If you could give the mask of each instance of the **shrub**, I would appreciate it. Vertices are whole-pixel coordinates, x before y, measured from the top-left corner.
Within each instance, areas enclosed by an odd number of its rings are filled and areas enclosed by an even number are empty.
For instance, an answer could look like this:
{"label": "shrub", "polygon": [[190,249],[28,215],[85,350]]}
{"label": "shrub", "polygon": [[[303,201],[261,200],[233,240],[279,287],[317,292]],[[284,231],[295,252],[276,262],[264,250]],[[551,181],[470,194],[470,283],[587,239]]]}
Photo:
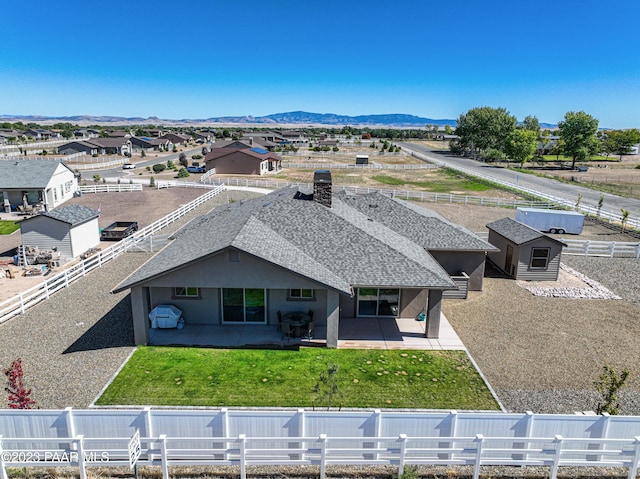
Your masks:
{"label": "shrub", "polygon": [[159,164],[154,164],[152,168],[155,173],[160,173],[166,169],[165,165],[161,163],[157,163]]}
{"label": "shrub", "polygon": [[146,153],[144,149],[142,149],[141,152],[141,156],[142,158],[146,157]]}
{"label": "shrub", "polygon": [[190,157],[194,160],[199,160],[203,158],[203,156],[199,154],[195,154]]}
{"label": "shrub", "polygon": [[190,176],[191,175],[187,172],[186,168],[182,167],[178,172],[177,177],[180,178],[185,178]]}
{"label": "shrub", "polygon": [[176,168],[175,164],[172,160],[168,160],[167,163],[167,169],[175,170]]}
{"label": "shrub", "polygon": [[101,178],[99,174],[94,174],[93,177],[94,182],[99,182]]}
{"label": "shrub", "polygon": [[24,374],[22,366],[22,359],[18,358],[12,362],[9,368],[5,369],[4,373],[7,378],[7,385],[4,390],[8,393],[8,407],[11,409],[32,409],[37,406],[35,402],[31,397],[32,389],[27,389],[23,383]]}
{"label": "shrub", "polygon": [[155,180],[153,176],[150,177],[149,186],[151,187],[155,187]]}

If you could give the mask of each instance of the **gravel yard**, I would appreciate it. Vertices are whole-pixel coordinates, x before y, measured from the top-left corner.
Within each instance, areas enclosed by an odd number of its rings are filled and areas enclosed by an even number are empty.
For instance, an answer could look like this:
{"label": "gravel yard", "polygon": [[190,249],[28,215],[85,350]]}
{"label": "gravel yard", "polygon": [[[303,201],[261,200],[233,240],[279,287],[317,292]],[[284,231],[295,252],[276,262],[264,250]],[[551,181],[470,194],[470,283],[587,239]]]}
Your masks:
{"label": "gravel yard", "polygon": [[[564,256],[563,260],[567,265],[604,285],[624,299],[620,300],[583,300],[535,297],[512,281],[493,273],[486,278],[484,292],[472,292],[467,300],[446,300],[442,309],[508,410],[561,413],[593,409],[596,398],[593,383],[606,363],[620,369],[627,367],[633,372],[622,395],[622,411],[626,414],[640,414],[640,373],[637,368],[640,355],[640,291],[634,279],[640,269],[638,260]],[[129,299],[126,293],[114,295],[108,291],[150,257],[144,253],[129,253],[109,263],[21,316],[0,325],[0,366],[5,367],[18,356],[23,358],[27,385],[33,388],[39,405],[46,408],[87,407],[133,349]],[[118,193],[84,196],[73,200],[101,210],[100,227],[118,219],[134,219],[144,226],[201,194],[203,190],[171,189],[167,190],[146,190],[142,193]],[[434,210],[474,231],[486,231],[483,225],[506,216],[514,217],[515,210],[461,205],[423,203]],[[585,235],[592,238],[630,240],[589,222],[585,227]],[[203,213],[215,205],[255,194],[231,191],[216,198],[188,217]],[[186,218],[169,227],[174,230],[186,222]],[[0,246],[17,239],[0,238]]]}

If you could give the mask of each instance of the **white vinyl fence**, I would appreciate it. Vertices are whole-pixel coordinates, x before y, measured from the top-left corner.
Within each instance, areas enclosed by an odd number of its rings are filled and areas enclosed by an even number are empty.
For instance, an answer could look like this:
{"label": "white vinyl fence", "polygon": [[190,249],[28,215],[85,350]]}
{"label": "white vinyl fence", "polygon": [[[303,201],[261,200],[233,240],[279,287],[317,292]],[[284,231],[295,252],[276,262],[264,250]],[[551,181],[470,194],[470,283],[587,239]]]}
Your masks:
{"label": "white vinyl fence", "polygon": [[602,241],[576,240],[561,238],[561,241],[566,245],[563,249],[562,254],[589,256],[597,256],[614,258],[615,257],[623,257],[640,259],[640,243],[636,242],[610,242]]}
{"label": "white vinyl fence", "polygon": [[247,465],[295,465],[318,466],[320,479],[325,479],[327,465],[396,465],[399,476],[407,465],[473,466],[473,477],[478,478],[482,466],[499,465],[548,467],[550,478],[556,478],[560,467],[623,467],[628,469],[628,478],[636,478],[640,456],[640,416],[557,415],[498,413],[359,411],[255,410],[153,409],[67,410],[0,410],[0,477],[8,479],[7,467],[34,467],[71,466],[79,469],[81,479],[87,479],[87,466],[129,466],[128,443],[137,431],[141,438],[141,454],[138,465],[160,467],[164,479],[170,479],[169,467],[202,465],[239,466],[241,479],[245,479]]}
{"label": "white vinyl fence", "polygon": [[108,184],[82,185],[78,189],[83,193],[95,193],[116,192],[120,192],[143,191],[143,185],[139,183],[126,183],[124,184],[114,184],[116,185]]}
{"label": "white vinyl fence", "polygon": [[[83,160],[83,163],[68,163],[67,165],[70,169],[75,170],[81,171],[86,170],[92,170],[106,168],[118,167],[130,161],[128,158],[122,158],[106,160],[97,158],[98,159],[91,159],[96,161],[94,162],[88,162],[88,157],[87,160]],[[65,163],[71,155],[69,155],[64,158]]]}
{"label": "white vinyl fence", "polygon": [[[165,245],[167,241],[166,237],[161,237],[155,244],[150,237],[160,230],[198,207],[207,201],[225,190],[224,186],[219,186],[210,190],[189,203],[182,206],[176,210],[132,235],[99,252],[94,255],[67,268],[43,282],[18,294],[0,303],[0,323],[20,314],[24,314],[26,310],[42,301],[49,299],[52,294],[68,286],[74,281],[83,277],[89,272],[127,251],[136,250],[154,251]],[[0,428],[0,435],[4,433]]]}
{"label": "white vinyl fence", "polygon": [[331,164],[323,163],[299,163],[283,162],[283,168],[314,169],[361,169],[365,170],[369,169],[382,170],[413,170],[436,169],[441,167],[441,166],[429,163],[421,164],[380,164],[376,163],[362,164],[332,163]]}

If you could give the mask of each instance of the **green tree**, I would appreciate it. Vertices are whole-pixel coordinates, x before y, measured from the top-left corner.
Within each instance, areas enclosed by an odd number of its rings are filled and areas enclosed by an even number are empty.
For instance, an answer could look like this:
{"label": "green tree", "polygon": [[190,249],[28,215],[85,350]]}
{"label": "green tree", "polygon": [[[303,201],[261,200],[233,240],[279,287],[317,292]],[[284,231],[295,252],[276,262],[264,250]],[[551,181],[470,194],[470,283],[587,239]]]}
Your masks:
{"label": "green tree", "polygon": [[177,178],[185,178],[190,176],[190,175],[186,169],[186,168],[183,167],[179,169],[177,176]]}
{"label": "green tree", "polygon": [[450,135],[453,134],[453,130],[451,126],[447,124],[447,125],[444,126],[444,130],[446,135]]}
{"label": "green tree", "polygon": [[596,133],[598,128],[598,120],[583,111],[577,112],[567,112],[563,120],[558,125],[560,138],[564,141],[563,150],[566,156],[572,156],[572,169],[574,169],[576,161],[585,161],[597,151],[599,142],[596,137]]}
{"label": "green tree", "polygon": [[504,146],[507,136],[516,128],[517,122],[516,118],[509,113],[505,108],[494,108],[485,106],[474,108],[459,116],[455,132],[460,138],[459,144],[462,150],[471,152],[474,159],[478,154],[482,155],[490,149],[495,149],[500,151],[504,151]]}
{"label": "green tree", "polygon": [[619,155],[619,159],[622,160],[622,155],[630,153],[632,147],[640,142],[640,132],[636,129],[630,129],[628,130],[612,130],[604,132],[600,135],[603,151],[607,153]]}
{"label": "green tree", "polygon": [[165,165],[161,163],[157,163],[159,164],[154,164],[152,168],[153,170],[156,174],[160,173],[166,169]]}
{"label": "green tree", "polygon": [[523,165],[534,156],[537,150],[537,134],[535,131],[519,128],[510,132],[505,141],[505,146],[504,151],[507,156]]}
{"label": "green tree", "polygon": [[536,138],[540,137],[540,127],[538,119],[534,116],[529,115],[524,118],[521,127],[526,130],[536,132]]}

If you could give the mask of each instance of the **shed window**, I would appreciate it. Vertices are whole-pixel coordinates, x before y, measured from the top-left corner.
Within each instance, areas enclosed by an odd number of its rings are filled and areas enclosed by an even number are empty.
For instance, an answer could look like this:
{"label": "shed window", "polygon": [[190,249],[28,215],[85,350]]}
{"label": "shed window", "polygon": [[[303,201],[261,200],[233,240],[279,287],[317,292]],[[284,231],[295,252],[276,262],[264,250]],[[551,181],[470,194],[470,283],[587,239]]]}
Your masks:
{"label": "shed window", "polygon": [[179,298],[199,298],[199,288],[195,287],[174,287],[174,297]]}
{"label": "shed window", "polygon": [[530,268],[533,269],[547,269],[549,260],[550,248],[533,248],[531,253]]}

